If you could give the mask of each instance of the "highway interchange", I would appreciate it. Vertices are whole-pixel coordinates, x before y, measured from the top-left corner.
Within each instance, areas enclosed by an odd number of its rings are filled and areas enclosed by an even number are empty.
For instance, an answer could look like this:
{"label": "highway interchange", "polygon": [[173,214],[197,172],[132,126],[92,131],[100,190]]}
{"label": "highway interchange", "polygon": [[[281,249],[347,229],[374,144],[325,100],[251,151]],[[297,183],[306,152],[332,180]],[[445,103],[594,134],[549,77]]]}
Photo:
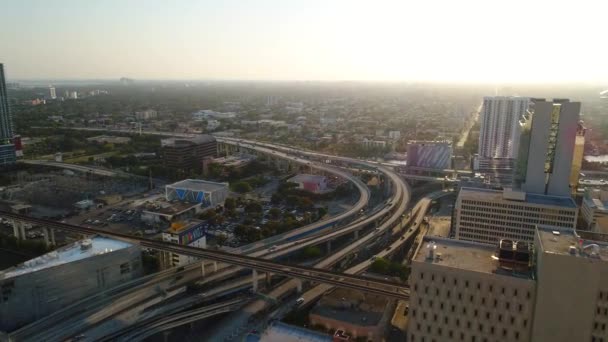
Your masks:
{"label": "highway interchange", "polygon": [[[310,152],[300,151],[289,147],[234,139],[218,138],[218,142],[235,145],[305,165],[346,178],[354,184],[360,193],[359,201],[350,210],[337,216],[261,242],[256,243],[236,252],[250,255],[249,260],[242,256],[234,256],[229,253],[199,251],[193,251],[183,246],[165,246],[155,241],[146,241],[125,236],[114,236],[135,242],[147,247],[175,251],[180,253],[201,256],[207,260],[216,260],[224,263],[220,264],[205,262],[203,268],[210,275],[202,279],[204,283],[219,279],[229,278],[244,267],[300,279],[287,281],[269,293],[269,297],[280,298],[297,287],[302,279],[325,283],[325,285],[318,285],[305,293],[304,298],[309,302],[334,286],[344,286],[396,297],[406,299],[408,291],[399,284],[385,283],[364,278],[352,278],[348,276],[360,273],[371,265],[371,259],[347,269],[342,275],[320,270],[332,266],[345,257],[384,234],[392,235],[392,228],[401,227],[416,216],[415,229],[406,231],[402,238],[396,239],[388,249],[377,255],[381,257],[392,253],[411,236],[415,234],[430,202],[423,205],[424,199],[412,211],[412,217],[403,217],[411,199],[408,185],[400,177],[390,170],[374,163],[343,157],[331,156]],[[385,175],[392,185],[392,196],[387,205],[363,218],[356,219],[348,225],[342,226],[338,224],[349,221],[365,207],[369,198],[369,190],[359,179],[351,174],[321,162],[311,161],[310,158],[356,164],[373,169]],[[382,222],[375,230],[354,240],[352,243],[318,263],[312,268],[280,265],[254,258],[272,259],[286,255],[306,246],[319,244],[350,233],[356,233],[377,222]],[[201,264],[187,266],[180,270],[168,270],[120,289],[104,294],[104,299],[126,293],[132,293],[128,297],[134,302],[145,300],[147,291],[141,291],[140,296],[134,296],[132,291],[150,288],[152,284],[161,282],[173,277],[181,279],[175,284],[176,287],[201,277]],[[95,314],[88,317],[92,325],[102,322],[116,313],[110,312],[105,315],[92,304],[93,309],[99,317],[95,321]],[[57,228],[91,234],[104,232],[78,227],[63,227]],[[246,310],[258,305],[266,306],[266,302],[254,301]],[[31,335],[23,334],[19,340],[30,340]],[[276,250],[268,251],[268,246],[276,246]],[[49,323],[35,327],[39,330]],[[240,266],[227,266],[240,263]]]}

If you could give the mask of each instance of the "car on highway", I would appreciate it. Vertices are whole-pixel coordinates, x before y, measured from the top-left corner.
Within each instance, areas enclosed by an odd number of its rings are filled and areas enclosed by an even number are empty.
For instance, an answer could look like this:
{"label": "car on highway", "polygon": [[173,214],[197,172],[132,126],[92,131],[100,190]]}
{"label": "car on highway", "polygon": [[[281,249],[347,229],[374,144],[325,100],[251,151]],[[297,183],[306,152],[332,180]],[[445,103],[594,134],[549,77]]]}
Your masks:
{"label": "car on highway", "polygon": [[296,305],[302,305],[300,304],[304,303],[305,299],[302,297],[298,298],[296,301]]}
{"label": "car on highway", "polygon": [[269,252],[273,252],[276,251],[277,247],[276,245],[273,246],[268,249]]}

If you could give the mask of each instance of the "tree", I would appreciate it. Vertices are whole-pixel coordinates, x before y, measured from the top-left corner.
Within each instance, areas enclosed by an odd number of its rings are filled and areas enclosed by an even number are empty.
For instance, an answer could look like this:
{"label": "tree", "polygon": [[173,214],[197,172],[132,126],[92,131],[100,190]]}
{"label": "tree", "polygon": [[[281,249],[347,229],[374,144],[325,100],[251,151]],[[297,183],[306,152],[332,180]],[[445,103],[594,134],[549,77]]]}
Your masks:
{"label": "tree", "polygon": [[270,209],[268,213],[269,215],[272,219],[276,219],[280,218],[281,214],[281,210],[278,208],[273,207],[273,208]]}
{"label": "tree", "polygon": [[217,246],[222,247],[227,242],[228,238],[225,234],[221,233],[216,236],[216,242]]}
{"label": "tree", "polygon": [[320,208],[318,208],[318,217],[321,218],[325,216],[328,212],[326,208],[322,207]]}
{"label": "tree", "polygon": [[244,193],[252,191],[252,188],[250,184],[244,181],[241,181],[234,183],[232,187],[235,192],[240,193]]}
{"label": "tree", "polygon": [[304,248],[302,252],[305,257],[308,258],[317,258],[322,255],[320,248],[316,246],[308,246]]}
{"label": "tree", "polygon": [[224,207],[228,210],[232,210],[236,208],[236,202],[234,198],[226,198],[225,202],[224,203]]}
{"label": "tree", "polygon": [[371,268],[372,272],[382,274],[387,274],[387,273],[389,269],[389,261],[383,258],[378,258],[372,263]]}
{"label": "tree", "polygon": [[295,206],[299,205],[300,201],[300,199],[298,196],[292,195],[288,195],[285,200],[287,205],[292,207]]}
{"label": "tree", "polygon": [[250,202],[245,206],[245,211],[249,213],[258,213],[262,212],[263,209],[261,204],[257,202],[252,202],[254,201]]}
{"label": "tree", "polygon": [[299,203],[300,201],[299,205],[304,208],[310,208],[314,207],[314,203],[310,198],[306,197],[301,197]]}

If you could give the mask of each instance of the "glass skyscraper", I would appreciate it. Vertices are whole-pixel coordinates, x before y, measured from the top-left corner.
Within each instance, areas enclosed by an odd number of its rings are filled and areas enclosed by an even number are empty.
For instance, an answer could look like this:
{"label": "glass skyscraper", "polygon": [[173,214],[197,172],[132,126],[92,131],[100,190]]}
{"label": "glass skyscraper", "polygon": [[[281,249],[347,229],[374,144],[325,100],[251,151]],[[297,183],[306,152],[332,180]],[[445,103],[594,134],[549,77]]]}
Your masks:
{"label": "glass skyscraper", "polygon": [[15,151],[15,147],[12,142],[13,136],[13,126],[12,117],[9,106],[3,64],[0,63],[0,166],[14,164],[16,160]]}

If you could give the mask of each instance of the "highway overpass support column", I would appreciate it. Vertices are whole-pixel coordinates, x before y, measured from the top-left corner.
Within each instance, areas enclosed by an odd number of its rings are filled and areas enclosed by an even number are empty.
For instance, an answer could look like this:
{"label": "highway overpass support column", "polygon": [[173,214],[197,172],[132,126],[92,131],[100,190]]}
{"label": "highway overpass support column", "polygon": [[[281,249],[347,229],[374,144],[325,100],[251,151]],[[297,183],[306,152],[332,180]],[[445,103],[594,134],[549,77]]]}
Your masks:
{"label": "highway overpass support column", "polygon": [[359,231],[357,230],[354,231],[354,236],[355,240],[359,239]]}
{"label": "highway overpass support column", "polygon": [[215,261],[213,262],[214,272],[217,272],[218,270],[217,262]]}
{"label": "highway overpass support column", "polygon": [[271,284],[272,276],[273,274],[271,272],[267,272],[266,275],[266,282],[267,288],[269,288]]}
{"label": "highway overpass support column", "polygon": [[253,292],[258,292],[258,274],[256,270],[252,270],[252,280]]}
{"label": "highway overpass support column", "polygon": [[13,222],[12,220],[13,230],[13,234],[16,238],[20,240],[25,239],[25,234],[23,224],[22,222],[15,220]]}
{"label": "highway overpass support column", "polygon": [[330,240],[328,241],[327,241],[326,245],[326,249],[328,254],[331,253],[331,240]]}
{"label": "highway overpass support column", "polygon": [[203,259],[201,262],[202,277],[205,277],[205,263]]}
{"label": "highway overpass support column", "polygon": [[297,289],[297,293],[302,293],[302,287],[303,289],[302,280],[300,279],[296,279]]}

